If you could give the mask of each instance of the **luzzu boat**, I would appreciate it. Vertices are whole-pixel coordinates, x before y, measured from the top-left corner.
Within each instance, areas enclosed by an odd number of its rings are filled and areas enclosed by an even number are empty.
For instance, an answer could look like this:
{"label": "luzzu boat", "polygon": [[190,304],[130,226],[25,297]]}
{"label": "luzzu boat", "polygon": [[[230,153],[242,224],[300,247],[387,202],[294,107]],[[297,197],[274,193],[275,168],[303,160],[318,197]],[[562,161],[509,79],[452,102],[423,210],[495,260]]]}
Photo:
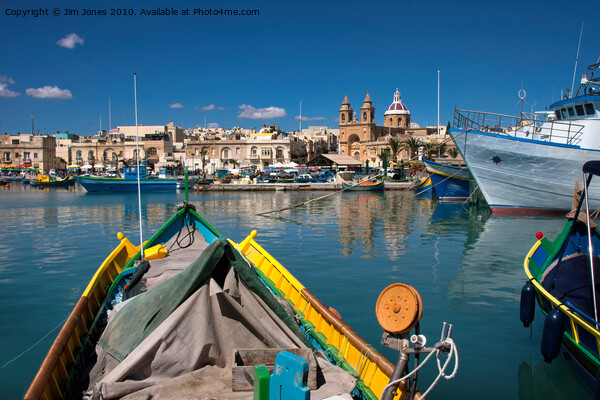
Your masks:
{"label": "luzzu boat", "polygon": [[[548,110],[529,117],[525,115],[515,116],[464,110],[455,110],[453,128],[449,132],[488,205],[493,213],[521,213],[536,214],[569,211],[571,204],[571,184],[577,179],[583,165],[587,161],[600,159],[600,63],[589,66],[576,91],[572,97],[568,96],[550,105]],[[600,207],[600,186],[591,187],[589,199],[595,208]]]}
{"label": "luzzu boat", "polygon": [[38,174],[35,179],[31,179],[29,182],[30,185],[34,187],[65,187],[73,185],[76,183],[76,179],[69,175],[63,178],[56,178],[52,176],[43,174]]}
{"label": "luzzu boat", "polygon": [[[600,253],[600,234],[595,223],[590,218],[588,190],[593,175],[600,175],[600,161],[589,161],[583,165],[585,184],[583,195],[576,189],[573,201],[573,210],[567,215],[569,218],[562,231],[554,241],[550,241],[540,231],[536,235],[538,240],[526,256],[524,266],[528,281],[522,289],[520,318],[526,328],[533,321],[536,300],[545,317],[541,345],[541,353],[548,363],[561,354],[587,388],[598,397],[598,377],[600,361],[600,323],[598,318],[600,294],[597,290],[600,280],[600,265],[597,260]],[[586,213],[582,212],[582,204],[586,204]]]}
{"label": "luzzu boat", "polygon": [[380,191],[384,190],[384,179],[378,179],[373,181],[367,180],[356,182],[349,182],[343,181],[342,184],[344,190],[357,191]]}
{"label": "luzzu boat", "polygon": [[[138,192],[138,179],[137,166],[124,166],[124,178],[96,177],[79,176],[77,180],[79,184],[85,188],[89,192]],[[146,165],[140,165],[140,174],[139,185],[140,191],[148,192],[165,191],[175,191],[177,188],[177,179],[147,178],[146,169]]]}
{"label": "luzzu boat", "polygon": [[471,178],[468,169],[466,168],[440,163],[425,159],[422,159],[430,176],[433,189],[440,200],[453,201],[458,201],[467,199],[469,195]]}
{"label": "luzzu boat", "polygon": [[[139,398],[248,398],[254,392],[255,398],[268,398],[268,393],[279,390],[300,392],[301,398],[328,398],[342,394],[355,399],[408,398],[419,395],[415,379],[400,376],[407,371],[408,353],[454,353],[451,330],[443,329],[442,338],[434,347],[425,348],[421,335],[414,335],[414,349],[409,346],[409,332],[417,326],[422,310],[418,293],[408,286],[397,284],[389,286],[380,297],[377,308],[377,317],[386,330],[386,342],[402,350],[404,362],[395,366],[361,338],[330,309],[326,307],[255,241],[255,231],[238,245],[224,238],[197,213],[192,204],[184,203],[173,217],[147,241],[143,252],[119,232],[120,242],[98,269],[59,333],[25,395],[26,399],[84,398],[119,398],[130,395]],[[402,306],[396,299],[407,298]]]}

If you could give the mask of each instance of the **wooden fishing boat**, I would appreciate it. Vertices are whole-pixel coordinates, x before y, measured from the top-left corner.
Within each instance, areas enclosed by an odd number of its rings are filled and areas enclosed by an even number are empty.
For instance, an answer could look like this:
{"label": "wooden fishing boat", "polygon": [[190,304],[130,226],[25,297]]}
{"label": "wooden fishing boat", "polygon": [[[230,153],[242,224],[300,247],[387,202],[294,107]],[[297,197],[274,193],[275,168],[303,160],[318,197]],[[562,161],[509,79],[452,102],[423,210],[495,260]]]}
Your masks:
{"label": "wooden fishing boat", "polygon": [[[541,347],[542,355],[548,363],[561,353],[575,373],[591,392],[600,395],[597,388],[600,359],[600,322],[598,322],[598,294],[597,289],[600,282],[600,271],[598,261],[600,250],[600,233],[595,222],[590,219],[589,200],[589,189],[593,175],[600,175],[600,161],[588,161],[583,166],[585,184],[581,195],[581,188],[576,188],[573,203],[573,210],[567,215],[568,219],[562,231],[554,241],[548,240],[541,231],[536,234],[538,240],[528,253],[524,262],[524,268],[528,280],[521,292],[521,303],[520,318],[526,328],[533,321],[536,301],[545,316]],[[581,211],[585,202],[585,213]]]}
{"label": "wooden fishing boat", "polygon": [[380,191],[384,190],[384,179],[378,179],[373,181],[369,180],[367,181],[351,182],[343,181],[342,183],[343,189],[353,191]]}
{"label": "wooden fishing boat", "polygon": [[[329,308],[324,305],[255,241],[256,230],[238,245],[224,238],[197,213],[192,204],[184,203],[173,217],[145,243],[143,261],[140,248],[118,233],[120,242],[98,269],[59,333],[25,395],[26,399],[82,398],[118,398],[134,393],[145,398],[246,398],[254,392],[260,398],[269,392],[270,384],[324,398],[343,394],[364,399],[389,398],[411,398],[419,393],[412,378],[396,380],[406,370],[407,364],[394,365],[362,339]],[[408,286],[392,287],[379,297],[378,318],[388,333],[386,337],[392,347],[417,325],[423,309],[417,292]],[[451,331],[446,330],[439,344],[433,348],[417,347],[414,352],[452,352]],[[400,291],[409,298],[412,310],[389,311]],[[294,375],[286,378],[275,365],[300,373],[301,381]],[[410,324],[401,326],[389,321],[400,316]],[[391,376],[397,381],[390,384]]]}
{"label": "wooden fishing boat", "polygon": [[427,171],[431,179],[433,190],[441,201],[460,201],[465,200],[469,197],[471,178],[468,168],[435,162],[424,158],[423,161]]}
{"label": "wooden fishing boat", "polygon": [[85,188],[89,192],[137,192],[139,183],[139,189],[144,192],[173,191],[177,190],[177,179],[148,178],[147,173],[147,167],[144,165],[140,165],[139,182],[138,180],[138,170],[137,165],[124,166],[124,171],[123,178],[111,177],[95,177],[79,176],[77,180],[79,184]]}
{"label": "wooden fishing boat", "polygon": [[63,178],[57,178],[49,175],[43,174],[38,174],[35,179],[31,179],[29,182],[30,185],[34,187],[65,187],[73,185],[76,183],[76,179],[69,175]]}

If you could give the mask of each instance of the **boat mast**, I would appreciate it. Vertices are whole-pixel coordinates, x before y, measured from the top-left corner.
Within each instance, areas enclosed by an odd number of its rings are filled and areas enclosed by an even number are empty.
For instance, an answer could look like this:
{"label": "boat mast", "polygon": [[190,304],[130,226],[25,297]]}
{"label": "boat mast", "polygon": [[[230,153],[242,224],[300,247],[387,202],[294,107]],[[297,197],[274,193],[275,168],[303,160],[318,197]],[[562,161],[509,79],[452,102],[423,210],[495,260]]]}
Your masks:
{"label": "boat mast", "polygon": [[439,138],[440,132],[440,120],[439,116],[440,112],[440,70],[437,71],[438,75],[438,79],[437,98],[437,135]]}
{"label": "boat mast", "polygon": [[574,86],[576,73],[578,60],[580,49],[581,40],[582,36],[583,28],[584,24],[582,23],[580,34],[579,42],[578,45],[577,54],[575,62],[572,85],[571,90],[570,97],[572,97],[574,93]]}
{"label": "boat mast", "polygon": [[140,247],[141,260],[143,263],[144,259],[143,237],[142,228],[142,223],[141,200],[140,173],[140,160],[139,145],[138,124],[137,101],[136,78],[136,73],[134,73],[134,92],[135,114],[136,136],[136,151],[137,173],[138,197],[139,220],[140,230]]}

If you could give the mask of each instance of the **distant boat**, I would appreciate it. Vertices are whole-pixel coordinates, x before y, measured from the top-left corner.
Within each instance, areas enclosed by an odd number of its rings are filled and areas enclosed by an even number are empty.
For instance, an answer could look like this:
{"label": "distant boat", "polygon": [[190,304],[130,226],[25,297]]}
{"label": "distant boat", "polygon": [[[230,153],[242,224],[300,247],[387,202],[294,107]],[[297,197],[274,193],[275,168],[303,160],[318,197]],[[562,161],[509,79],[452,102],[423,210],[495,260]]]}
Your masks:
{"label": "distant boat", "polygon": [[433,189],[440,200],[451,201],[459,201],[467,199],[469,196],[471,177],[468,168],[461,167],[440,163],[425,159],[422,159],[430,176]]}
{"label": "distant boat", "polygon": [[69,175],[63,178],[56,178],[52,176],[43,174],[38,174],[35,179],[30,179],[29,184],[33,187],[65,187],[73,185],[76,183],[76,179]]}
{"label": "distant boat", "polygon": [[349,182],[346,181],[342,182],[343,189],[353,191],[380,191],[384,190],[384,179],[379,179],[375,181]]}
{"label": "distant boat", "polygon": [[[600,63],[588,67],[587,71],[573,97],[567,97],[550,105],[548,111],[530,118],[509,116],[475,111],[455,110],[453,129],[449,132],[490,208],[493,213],[521,212],[530,213],[562,212],[571,209],[572,183],[581,178],[581,168],[586,161],[600,159]],[[600,187],[597,183],[590,188],[589,197],[592,207],[600,207]]]}
{"label": "distant boat", "polygon": [[[79,176],[77,180],[79,184],[85,188],[89,192],[137,192],[138,188],[138,181],[137,166],[124,166],[124,178],[118,178],[92,177]],[[146,178],[146,165],[140,165],[140,177],[139,181],[140,191],[146,192],[167,191],[173,191],[177,189],[177,179]]]}

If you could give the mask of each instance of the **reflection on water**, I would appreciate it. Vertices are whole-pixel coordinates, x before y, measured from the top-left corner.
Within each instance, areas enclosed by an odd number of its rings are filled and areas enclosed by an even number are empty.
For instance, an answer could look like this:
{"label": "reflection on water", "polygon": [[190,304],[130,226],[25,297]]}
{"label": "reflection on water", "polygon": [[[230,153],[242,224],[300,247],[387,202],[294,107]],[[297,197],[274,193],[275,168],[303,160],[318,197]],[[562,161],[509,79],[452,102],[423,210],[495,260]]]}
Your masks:
{"label": "reflection on water", "polygon": [[[460,203],[443,203],[406,191],[386,191],[382,193],[345,192],[281,212],[260,216],[262,212],[293,206],[330,193],[301,191],[271,192],[192,192],[189,199],[200,214],[222,234],[239,242],[254,229],[258,230],[257,240],[327,305],[334,306],[354,330],[391,360],[397,360],[396,353],[380,345],[382,331],[374,314],[375,302],[381,290],[393,282],[406,282],[420,292],[425,307],[420,331],[432,341],[438,336],[442,321],[452,322],[460,354],[460,371],[452,382],[439,382],[429,399],[451,398],[474,399],[492,393],[492,398],[547,399],[571,398],[572,392],[585,397],[587,393],[559,362],[543,363],[539,350],[542,322],[538,315],[531,332],[521,327],[518,314],[519,292],[524,281],[523,260],[539,229],[552,238],[560,231],[564,222],[562,218],[498,218],[489,216],[487,209],[470,208]],[[134,244],[139,241],[138,200],[135,194],[89,194],[77,186],[73,189],[33,190],[15,184],[0,193],[0,304],[0,367],[42,337],[68,314],[98,265],[117,244],[116,233],[122,231]],[[6,398],[21,398],[52,340],[52,336],[0,372],[0,385]],[[142,220],[145,240],[177,210],[185,195],[181,193],[142,193]],[[436,368],[427,366],[418,380],[425,388],[436,376]]]}

